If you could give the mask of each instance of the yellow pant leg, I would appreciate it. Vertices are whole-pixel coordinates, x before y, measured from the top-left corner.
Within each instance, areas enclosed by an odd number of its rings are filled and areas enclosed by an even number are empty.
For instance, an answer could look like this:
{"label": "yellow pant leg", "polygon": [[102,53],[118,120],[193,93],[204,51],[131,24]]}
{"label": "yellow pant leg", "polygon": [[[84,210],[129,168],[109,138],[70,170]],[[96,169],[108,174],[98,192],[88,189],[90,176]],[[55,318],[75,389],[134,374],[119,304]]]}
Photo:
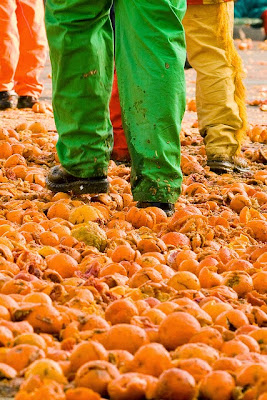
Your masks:
{"label": "yellow pant leg", "polygon": [[[228,24],[230,30],[232,26],[234,7],[234,2],[229,2],[224,4],[204,5],[196,5],[188,6],[187,12],[183,22],[185,29],[187,45],[188,58],[190,63],[197,73],[196,94],[196,99],[200,133],[204,138],[208,158],[221,157],[221,158],[233,156],[237,151],[240,146],[241,136],[239,133],[244,129],[245,123],[240,110],[240,102],[244,102],[244,99],[238,100],[237,96],[235,68],[234,63],[230,60],[226,50],[225,43],[219,37],[218,31],[219,25],[219,13],[220,7],[226,7],[225,11],[226,15],[229,19]],[[239,60],[236,51],[232,49],[233,57],[238,64]],[[227,32],[230,39],[231,32]],[[241,109],[245,106],[241,104]],[[242,81],[238,85],[242,85]]]}

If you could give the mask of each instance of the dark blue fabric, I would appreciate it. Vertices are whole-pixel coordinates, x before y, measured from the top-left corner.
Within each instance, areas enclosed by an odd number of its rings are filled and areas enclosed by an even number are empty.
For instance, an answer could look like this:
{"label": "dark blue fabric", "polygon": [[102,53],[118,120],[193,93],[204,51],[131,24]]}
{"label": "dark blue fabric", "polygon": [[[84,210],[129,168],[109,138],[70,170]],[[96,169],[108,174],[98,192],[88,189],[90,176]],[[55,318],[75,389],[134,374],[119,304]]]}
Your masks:
{"label": "dark blue fabric", "polygon": [[267,0],[238,0],[235,4],[235,18],[247,18],[245,17],[252,18],[261,18],[262,13],[267,9]]}

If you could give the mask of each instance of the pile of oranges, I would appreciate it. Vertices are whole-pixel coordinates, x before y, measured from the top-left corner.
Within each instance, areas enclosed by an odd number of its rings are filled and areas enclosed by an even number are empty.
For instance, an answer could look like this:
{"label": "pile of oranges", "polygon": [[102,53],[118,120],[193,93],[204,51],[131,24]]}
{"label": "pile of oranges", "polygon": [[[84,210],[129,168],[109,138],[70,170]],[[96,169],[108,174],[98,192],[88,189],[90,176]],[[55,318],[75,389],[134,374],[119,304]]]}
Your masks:
{"label": "pile of oranges", "polygon": [[55,148],[57,134],[48,130],[42,122],[20,124],[16,129],[0,128],[0,340],[0,390],[21,386],[15,395],[15,400],[189,400],[267,400],[267,170],[262,164],[250,162],[252,174],[242,178],[232,175],[215,175],[205,165],[205,154],[201,138],[197,144],[183,146],[182,168],[184,175],[182,193],[173,216],[169,218],[158,208],[137,209],[132,197],[129,182],[131,168],[111,162],[109,170],[110,194],[74,197],[70,194],[49,192],[45,186],[45,178],[50,167],[58,162]]}

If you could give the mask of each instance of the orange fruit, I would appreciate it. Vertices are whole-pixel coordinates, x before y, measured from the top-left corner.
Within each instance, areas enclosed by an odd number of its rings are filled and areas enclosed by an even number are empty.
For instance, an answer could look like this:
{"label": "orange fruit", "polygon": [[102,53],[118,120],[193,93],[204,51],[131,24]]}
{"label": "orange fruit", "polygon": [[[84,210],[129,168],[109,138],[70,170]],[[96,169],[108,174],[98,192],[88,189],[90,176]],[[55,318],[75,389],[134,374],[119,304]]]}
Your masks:
{"label": "orange fruit", "polygon": [[137,326],[132,325],[128,324],[118,324],[114,325],[107,331],[105,340],[104,345],[107,350],[112,350],[116,349],[128,351],[133,354],[144,344],[148,343],[148,339],[145,330]]}
{"label": "orange fruit", "polygon": [[229,372],[238,370],[242,365],[242,362],[239,360],[235,358],[231,357],[221,357],[221,358],[215,361],[212,366],[213,368],[213,370],[224,370]]}
{"label": "orange fruit", "polygon": [[12,172],[16,175],[16,177],[24,180],[26,176],[27,172],[27,167],[24,165],[17,165],[12,168]]}
{"label": "orange fruit", "polygon": [[186,371],[176,368],[172,368],[163,372],[159,378],[156,388],[155,399],[158,400],[193,400],[196,394],[196,387],[194,378]]}
{"label": "orange fruit", "polygon": [[190,358],[188,359],[176,359],[172,362],[175,366],[175,367],[186,371],[192,375],[196,382],[198,382],[202,380],[204,376],[206,376],[209,372],[213,371],[211,367],[206,361],[199,358]]}
{"label": "orange fruit", "polygon": [[148,375],[153,375],[151,376],[159,377],[163,371],[168,369],[172,367],[171,360],[170,356],[168,352],[161,344],[157,343],[150,343],[139,348],[135,354],[133,360],[127,365],[127,370]]}
{"label": "orange fruit", "polygon": [[260,271],[256,273],[252,276],[254,289],[263,294],[266,293],[267,293],[267,270],[265,271]]}
{"label": "orange fruit", "polygon": [[219,395],[220,400],[231,400],[233,391],[235,387],[235,382],[232,376],[228,372],[224,371],[213,371],[206,375],[203,379],[200,384],[200,396],[206,399],[213,400],[217,400]]}
{"label": "orange fruit", "polygon": [[164,243],[169,246],[171,246],[170,245],[175,247],[188,246],[190,245],[190,241],[188,237],[185,235],[181,233],[177,232],[169,232],[165,234],[160,238],[164,241]]}
{"label": "orange fruit", "polygon": [[119,369],[119,371],[123,370],[124,372],[126,369],[126,365],[130,365],[129,364],[133,359],[133,355],[127,351],[125,350],[112,350],[108,351],[108,361],[114,365]]}
{"label": "orange fruit", "polygon": [[0,159],[5,159],[9,158],[12,154],[12,149],[11,145],[7,142],[3,141],[0,141]]}
{"label": "orange fruit", "polygon": [[204,343],[186,343],[183,345],[178,347],[173,354],[173,358],[184,359],[198,358],[203,360],[207,362],[207,363],[211,365],[218,359],[219,359],[219,353],[217,350],[210,346]]}
{"label": "orange fruit", "polygon": [[204,343],[218,350],[220,350],[223,344],[223,339],[221,333],[217,330],[211,327],[202,327],[200,331],[193,336],[191,337],[190,342],[193,343]]}
{"label": "orange fruit", "polygon": [[47,213],[47,217],[50,219],[57,217],[61,218],[65,220],[68,220],[71,212],[71,210],[68,204],[63,204],[65,203],[61,201],[57,201],[57,202],[52,204],[49,208]]}
{"label": "orange fruit", "polygon": [[240,354],[248,353],[250,351],[249,350],[248,346],[243,343],[242,341],[235,339],[234,339],[224,343],[221,349],[222,353],[227,357],[234,357]]}
{"label": "orange fruit", "polygon": [[99,360],[97,361],[91,361],[86,363],[78,369],[75,378],[75,383],[76,387],[86,387],[98,393],[102,396],[107,396],[107,390],[108,384],[114,380],[114,379],[118,378],[120,374],[117,368],[113,365],[106,361]]}
{"label": "orange fruit", "polygon": [[80,388],[68,389],[66,392],[66,400],[101,400],[101,396],[97,393],[90,389],[81,387]]}
{"label": "orange fruit", "polygon": [[11,346],[13,343],[13,334],[10,329],[6,328],[8,327],[0,326],[0,346],[7,347]]}
{"label": "orange fruit", "polygon": [[40,242],[45,246],[51,246],[53,247],[59,245],[59,238],[57,234],[53,232],[49,231],[46,231],[41,233],[39,239],[40,237]]}
{"label": "orange fruit", "polygon": [[93,341],[89,341],[91,342],[85,342],[78,344],[72,352],[70,356],[71,368],[72,371],[77,371],[81,366],[90,361],[101,360],[106,360],[107,362],[107,353],[104,347],[100,343]]}
{"label": "orange fruit", "polygon": [[74,274],[78,269],[78,264],[76,260],[74,258],[67,254],[63,253],[59,253],[57,254],[53,254],[46,257],[47,267],[59,273],[62,277],[63,278],[69,278],[73,276]]}
{"label": "orange fruit", "polygon": [[138,315],[138,311],[134,303],[129,300],[125,299],[120,299],[110,303],[105,312],[105,319],[113,325],[124,323],[129,324],[133,316],[137,316]]}
{"label": "orange fruit", "polygon": [[166,317],[162,322],[159,327],[159,338],[161,343],[169,350],[174,350],[176,347],[188,342],[196,333],[200,331],[201,327],[199,323],[196,318],[187,313],[183,312],[174,312]]}
{"label": "orange fruit", "polygon": [[155,386],[156,388],[157,379],[151,376],[145,375],[138,373],[127,373],[123,374],[113,381],[109,383],[108,388],[108,392],[110,400],[128,400],[147,399],[151,399],[154,392]]}
{"label": "orange fruit", "polygon": [[106,330],[110,328],[110,326],[107,321],[103,318],[97,315],[89,315],[80,322],[80,330],[83,331],[98,329],[102,329]]}
{"label": "orange fruit", "polygon": [[18,154],[13,154],[9,157],[8,157],[4,163],[4,167],[7,168],[11,168],[16,166],[19,165],[27,166],[26,160],[25,159],[22,155]]}
{"label": "orange fruit", "polygon": [[16,346],[9,350],[6,356],[6,363],[17,371],[19,372],[25,368],[29,365],[34,361],[45,356],[44,352],[39,348],[37,346],[26,344],[21,344]]}
{"label": "orange fruit", "polygon": [[243,312],[237,309],[233,310],[225,311],[216,318],[215,323],[216,325],[220,325],[226,328],[227,329],[234,331],[242,326],[250,324],[249,323],[248,319],[246,316]]}
{"label": "orange fruit", "polygon": [[121,261],[133,261],[135,258],[135,251],[128,245],[120,245],[116,247],[116,248],[112,253],[111,257],[113,262],[117,262],[118,263]]}
{"label": "orange fruit", "polygon": [[35,292],[27,294],[23,299],[23,302],[33,303],[37,303],[46,304],[52,306],[52,301],[50,297],[47,294],[43,293],[38,293]]}

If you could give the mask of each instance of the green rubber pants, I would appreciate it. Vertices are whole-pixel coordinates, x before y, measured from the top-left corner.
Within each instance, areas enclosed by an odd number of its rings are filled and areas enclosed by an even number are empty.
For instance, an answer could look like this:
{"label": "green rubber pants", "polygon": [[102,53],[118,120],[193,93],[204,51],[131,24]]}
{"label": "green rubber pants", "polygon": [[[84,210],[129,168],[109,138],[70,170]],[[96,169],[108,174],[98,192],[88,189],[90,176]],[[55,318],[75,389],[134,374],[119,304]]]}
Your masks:
{"label": "green rubber pants", "polygon": [[[185,41],[183,28],[181,23],[186,9],[186,0],[116,0],[116,64],[124,127],[132,161],[132,175],[131,180],[133,196],[136,201],[175,202],[180,194],[182,178],[180,167],[180,146],[179,135],[185,107],[185,83],[184,79]],[[113,135],[109,115],[109,103],[111,94],[113,75],[113,37],[109,13],[112,0],[46,0],[46,25],[51,57],[53,86],[53,103],[55,120],[59,135],[57,150],[60,161],[64,168],[74,176],[86,178],[106,175],[113,142]]]}

